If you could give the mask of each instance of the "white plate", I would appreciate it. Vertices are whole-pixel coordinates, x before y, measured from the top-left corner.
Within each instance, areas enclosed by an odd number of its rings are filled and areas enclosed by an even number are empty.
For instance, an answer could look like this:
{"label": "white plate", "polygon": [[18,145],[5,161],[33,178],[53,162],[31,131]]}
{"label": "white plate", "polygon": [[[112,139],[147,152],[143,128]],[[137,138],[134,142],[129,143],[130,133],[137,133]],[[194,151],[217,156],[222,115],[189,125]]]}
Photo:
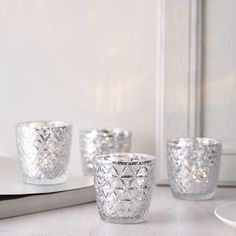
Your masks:
{"label": "white plate", "polygon": [[236,202],[233,202],[229,203],[223,204],[217,207],[214,212],[217,218],[219,218],[221,221],[230,226],[236,228]]}
{"label": "white plate", "polygon": [[93,185],[93,178],[85,176],[74,176],[68,173],[67,181],[63,184],[51,185],[34,185],[24,184],[21,174],[18,162],[15,160],[3,157],[0,156],[0,195],[8,195],[35,194],[44,193],[57,192],[71,190],[75,189],[88,187]]}

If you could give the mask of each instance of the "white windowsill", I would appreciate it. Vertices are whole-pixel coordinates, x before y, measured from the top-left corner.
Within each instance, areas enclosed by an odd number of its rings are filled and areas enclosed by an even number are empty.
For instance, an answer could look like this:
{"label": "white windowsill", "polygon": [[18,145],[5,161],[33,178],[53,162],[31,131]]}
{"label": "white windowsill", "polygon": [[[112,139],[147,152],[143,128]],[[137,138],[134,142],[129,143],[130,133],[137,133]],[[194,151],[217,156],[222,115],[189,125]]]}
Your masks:
{"label": "white windowsill", "polygon": [[219,188],[215,199],[210,201],[195,202],[178,200],[173,198],[168,187],[155,187],[150,212],[149,219],[146,223],[129,225],[112,224],[101,221],[97,211],[95,203],[88,204],[46,212],[18,217],[5,219],[0,221],[0,236],[13,235],[23,235],[25,236],[30,235],[39,236],[43,235],[47,236],[78,235],[84,236],[89,235],[127,236],[133,235],[137,236],[141,235],[176,236],[180,235],[183,236],[187,235],[196,236],[203,235],[226,236],[234,236],[236,231],[218,220],[214,215],[214,211],[215,207],[222,203],[236,200],[236,188]]}

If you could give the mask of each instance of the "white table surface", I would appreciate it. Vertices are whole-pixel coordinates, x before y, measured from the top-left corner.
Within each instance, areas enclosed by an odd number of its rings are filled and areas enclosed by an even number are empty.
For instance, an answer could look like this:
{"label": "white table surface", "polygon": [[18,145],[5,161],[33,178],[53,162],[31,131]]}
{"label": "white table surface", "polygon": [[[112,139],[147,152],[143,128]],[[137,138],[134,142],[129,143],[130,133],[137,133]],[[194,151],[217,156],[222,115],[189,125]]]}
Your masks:
{"label": "white table surface", "polygon": [[197,236],[201,235],[208,236],[236,236],[236,230],[224,224],[215,217],[213,212],[216,206],[222,203],[230,201],[236,201],[236,188],[219,188],[215,199],[210,201],[195,202],[178,200],[173,198],[168,187],[155,187],[155,189],[150,211],[149,220],[143,224],[123,225],[107,223],[100,220],[95,204],[93,203],[41,213],[5,219],[0,221],[0,236],[24,235],[37,236],[75,236],[97,235],[106,236],[124,236],[128,235],[143,236],[155,235],[162,236],[190,236]]}

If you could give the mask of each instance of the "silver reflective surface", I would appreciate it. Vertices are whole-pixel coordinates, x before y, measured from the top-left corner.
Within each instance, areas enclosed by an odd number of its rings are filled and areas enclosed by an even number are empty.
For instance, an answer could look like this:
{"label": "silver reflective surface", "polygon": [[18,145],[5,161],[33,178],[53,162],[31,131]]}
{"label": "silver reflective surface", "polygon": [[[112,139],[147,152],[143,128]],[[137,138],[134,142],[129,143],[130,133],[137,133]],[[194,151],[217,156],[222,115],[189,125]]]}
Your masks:
{"label": "silver reflective surface", "polygon": [[221,152],[221,143],[217,140],[205,138],[185,138],[176,138],[168,141],[167,145],[168,157],[168,168],[169,180],[172,192],[174,196],[181,199],[198,200],[204,200],[209,199],[214,197],[218,180],[220,166]]}
{"label": "silver reflective surface", "polygon": [[147,220],[150,203],[151,199],[154,180],[155,158],[151,156],[143,154],[119,153],[114,154],[105,154],[94,160],[94,164],[95,174],[94,179],[95,184],[97,205],[100,215],[103,220],[115,223],[135,223]]}
{"label": "silver reflective surface", "polygon": [[112,129],[100,129],[82,130],[80,133],[80,144],[81,158],[83,169],[85,175],[94,175],[93,166],[93,159],[97,156],[103,153],[127,152],[129,152],[131,147],[131,132],[123,130],[118,128]]}
{"label": "silver reflective surface", "polygon": [[65,182],[67,169],[69,163],[69,159],[71,142],[71,137],[72,125],[63,122],[53,121],[43,121],[41,122],[31,122],[21,123],[16,126],[16,135],[17,151],[20,164],[23,176],[24,182],[31,184],[56,184],[60,183]]}

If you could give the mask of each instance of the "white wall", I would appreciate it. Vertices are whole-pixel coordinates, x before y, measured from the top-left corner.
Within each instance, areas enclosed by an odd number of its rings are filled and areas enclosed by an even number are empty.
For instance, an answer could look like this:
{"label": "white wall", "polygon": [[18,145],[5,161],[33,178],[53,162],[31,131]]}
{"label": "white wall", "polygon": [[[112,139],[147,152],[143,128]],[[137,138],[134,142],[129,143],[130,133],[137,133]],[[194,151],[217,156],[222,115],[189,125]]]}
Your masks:
{"label": "white wall", "polygon": [[220,179],[230,184],[230,181],[235,184],[236,176],[235,170],[236,168],[236,133],[235,131],[236,113],[236,34],[235,21],[236,23],[236,1],[232,0],[225,1],[217,0],[208,0],[204,2],[204,38],[203,45],[204,47],[203,76],[203,135],[205,136],[218,138],[223,141],[223,154]]}
{"label": "white wall", "polygon": [[[77,129],[92,127],[122,127],[133,131],[133,146],[132,151],[154,154],[155,134],[155,96],[156,40],[156,0],[117,0],[113,1],[107,0],[80,1],[64,0],[27,0],[16,1],[0,0],[0,7],[0,127],[0,154],[14,158],[16,157],[14,125],[18,122],[28,120],[64,120],[73,122]],[[72,171],[77,172],[79,167],[78,134],[75,132],[72,154]]]}
{"label": "white wall", "polygon": [[236,1],[232,0],[228,0],[227,3],[220,0],[207,0],[204,5],[205,10],[204,19],[204,79],[204,98],[203,102],[204,112],[204,130],[205,134],[224,140],[225,142],[236,143],[236,132],[232,130],[235,126],[236,114],[236,65],[236,30],[235,23],[236,19],[235,15],[236,11]]}

